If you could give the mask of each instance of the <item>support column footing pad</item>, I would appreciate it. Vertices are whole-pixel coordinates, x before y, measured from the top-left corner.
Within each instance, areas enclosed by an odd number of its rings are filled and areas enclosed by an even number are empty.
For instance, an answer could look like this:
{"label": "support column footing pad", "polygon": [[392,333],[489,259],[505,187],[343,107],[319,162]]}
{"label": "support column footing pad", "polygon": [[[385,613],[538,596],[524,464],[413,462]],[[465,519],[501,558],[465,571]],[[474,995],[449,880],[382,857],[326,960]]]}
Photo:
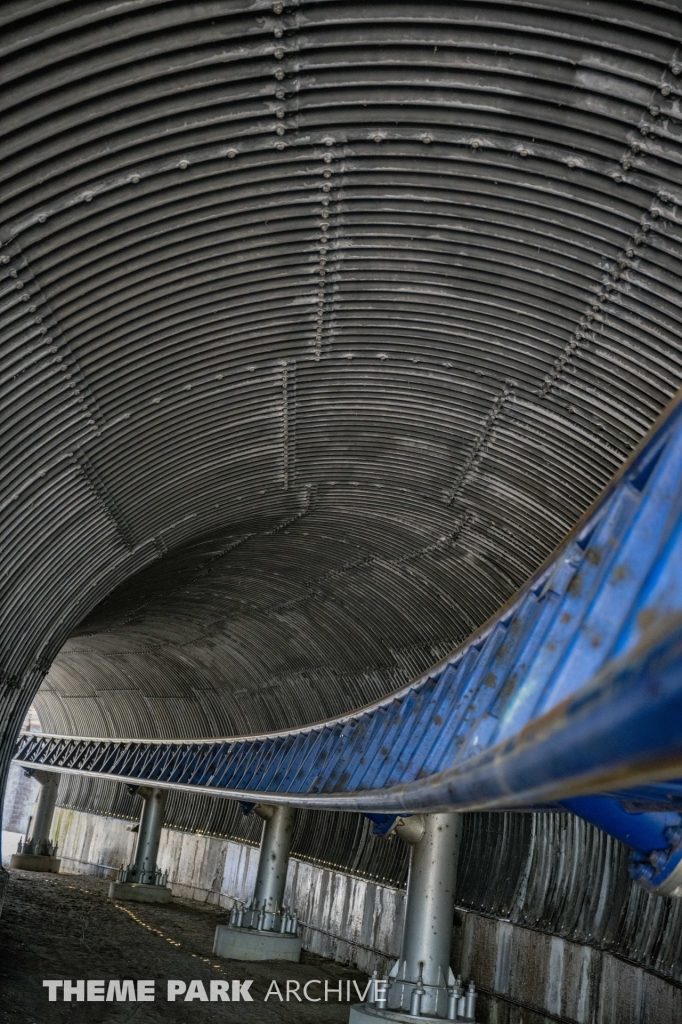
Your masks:
{"label": "support column footing pad", "polygon": [[281,960],[299,962],[301,953],[301,937],[275,932],[260,931],[249,928],[239,928],[228,925],[220,925],[216,927],[213,949],[214,955],[231,959],[249,961],[272,960]]}
{"label": "support column footing pad", "polygon": [[46,855],[19,853],[11,854],[10,863],[10,868],[32,871],[59,873],[61,860],[57,858]]}
{"label": "support column footing pad", "polygon": [[171,887],[166,886],[115,881],[110,883],[108,895],[110,899],[148,903],[166,903],[170,902],[172,895]]}

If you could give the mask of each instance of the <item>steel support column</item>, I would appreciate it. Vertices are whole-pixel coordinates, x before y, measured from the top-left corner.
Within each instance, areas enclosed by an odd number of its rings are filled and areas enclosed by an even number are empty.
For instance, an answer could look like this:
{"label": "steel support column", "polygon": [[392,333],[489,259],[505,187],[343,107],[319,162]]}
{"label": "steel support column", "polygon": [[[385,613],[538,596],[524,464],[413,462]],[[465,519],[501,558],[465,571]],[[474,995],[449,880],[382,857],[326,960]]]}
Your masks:
{"label": "steel support column", "polygon": [[132,900],[140,902],[159,903],[168,902],[171,897],[171,889],[167,885],[167,877],[157,868],[157,860],[165,809],[169,790],[163,788],[139,786],[134,791],[143,798],[143,806],[140,818],[134,859],[127,867],[122,866],[115,881],[110,884],[109,897],[113,899]]}
{"label": "steel support column", "polygon": [[32,853],[52,856],[52,846],[50,842],[50,835],[57,799],[60,777],[59,773],[38,770],[33,773],[33,778],[38,781],[41,787],[26,837],[27,845],[32,845]]}
{"label": "steel support column", "polygon": [[301,949],[296,910],[291,914],[283,905],[288,865],[296,813],[296,808],[280,805],[257,804],[248,806],[244,813],[255,813],[264,820],[258,868],[253,897],[246,907],[235,901],[229,925],[219,925],[216,929],[213,951],[215,955],[231,959],[252,960],[285,960],[299,962]]}
{"label": "steel support column", "polygon": [[155,787],[140,787],[137,791],[144,801],[139,827],[134,863],[135,881],[145,884],[154,884],[157,876],[157,861],[158,851],[164,820],[164,815],[168,794],[168,790]]}
{"label": "steel support column", "polygon": [[56,855],[58,846],[50,841],[50,836],[59,787],[60,773],[42,770],[29,772],[40,785],[40,790],[24,841],[20,842],[17,852],[11,855],[10,867],[25,870],[59,872],[60,862]]}
{"label": "steel support column", "polygon": [[293,837],[296,809],[288,806],[281,805],[275,806],[258,804],[253,811],[264,819],[259,862],[254,892],[254,909],[258,911],[262,909],[269,915],[273,915],[282,909],[290,851]]}
{"label": "steel support column", "polygon": [[400,960],[391,973],[393,981],[388,998],[389,1008],[410,1011],[413,993],[421,977],[423,991],[419,1009],[422,1014],[438,1014],[445,1016],[447,1012],[447,986],[453,982],[450,969],[450,951],[454,913],[456,872],[461,835],[461,813],[440,813],[415,816],[398,823],[394,832],[411,845],[404,926]]}

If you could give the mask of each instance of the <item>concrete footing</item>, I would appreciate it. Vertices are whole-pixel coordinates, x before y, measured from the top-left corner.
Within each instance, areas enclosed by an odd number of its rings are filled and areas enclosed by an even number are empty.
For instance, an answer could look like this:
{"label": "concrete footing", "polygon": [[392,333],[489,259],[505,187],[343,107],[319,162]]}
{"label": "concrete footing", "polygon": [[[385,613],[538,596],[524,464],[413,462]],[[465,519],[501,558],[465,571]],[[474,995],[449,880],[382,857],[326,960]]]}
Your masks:
{"label": "concrete footing", "polygon": [[110,883],[108,895],[110,899],[158,904],[170,902],[172,895],[171,888],[167,886],[128,882],[121,882],[115,881]]}
{"label": "concrete footing", "polygon": [[14,853],[10,859],[10,868],[32,871],[59,873],[60,868],[61,859],[47,855],[20,853]]}
{"label": "concrete footing", "polygon": [[225,925],[218,925],[214,937],[213,954],[229,959],[249,961],[273,960],[299,962],[301,953],[301,938],[291,934],[263,931],[255,929]]}

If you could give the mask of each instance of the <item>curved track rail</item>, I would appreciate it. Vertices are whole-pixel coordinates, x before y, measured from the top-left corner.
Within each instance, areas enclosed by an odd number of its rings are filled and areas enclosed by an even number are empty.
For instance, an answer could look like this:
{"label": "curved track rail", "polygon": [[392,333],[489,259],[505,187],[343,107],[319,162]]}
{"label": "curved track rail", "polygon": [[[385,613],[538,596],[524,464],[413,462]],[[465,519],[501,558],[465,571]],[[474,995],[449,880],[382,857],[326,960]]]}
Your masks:
{"label": "curved track rail", "polygon": [[[650,844],[646,853],[681,841],[682,786],[659,783],[682,769],[682,400],[677,401],[654,432],[558,551],[512,602],[447,660],[401,691],[353,714],[310,727],[259,736],[199,741],[104,740],[23,734],[14,759],[27,767],[46,766],[133,783],[146,782],[249,800],[392,814],[441,808],[507,808],[558,800],[630,842]],[[657,867],[637,861],[635,876],[667,884],[679,858],[669,856]],[[604,792],[621,790],[628,784],[627,798],[604,797]],[[631,822],[648,823],[640,838]],[[654,815],[642,811],[663,805],[669,809]],[[620,807],[624,798],[635,815]]]}
{"label": "curved track rail", "polygon": [[[438,806],[504,807],[558,799],[647,854],[632,864],[636,878],[661,890],[675,886],[681,785],[664,781],[680,771],[678,626],[679,412],[675,411],[554,558],[492,621],[431,672],[424,671],[505,603],[595,498],[682,383],[682,20],[676,0],[481,0],[475,4],[301,0],[129,0],[8,0],[0,8],[0,316],[3,402],[0,522],[0,705],[3,770],[37,687],[40,716],[50,731],[106,738],[21,739],[23,762],[230,795],[391,813]],[[141,609],[136,583],[101,614],[85,645],[63,648],[85,616],[122,583],[160,563]],[[180,564],[168,604],[157,599],[176,554]],[[317,717],[330,722],[277,733]],[[203,546],[192,567],[185,545]]]}
{"label": "curved track rail", "polygon": [[[0,528],[11,541],[0,554],[2,712],[9,749],[42,678],[55,665],[38,698],[49,731],[112,736],[250,734],[337,715],[387,694],[452,649],[516,591],[601,490],[682,382],[680,19],[678,3],[499,0],[474,4],[235,0],[207,2],[8,0],[1,8],[0,263],[3,378],[7,407]],[[222,603],[210,586],[143,629],[121,629],[117,646],[57,656],[86,614],[130,576],[207,535],[211,573],[247,535],[223,575],[250,580]],[[152,651],[172,633],[189,644]]]}

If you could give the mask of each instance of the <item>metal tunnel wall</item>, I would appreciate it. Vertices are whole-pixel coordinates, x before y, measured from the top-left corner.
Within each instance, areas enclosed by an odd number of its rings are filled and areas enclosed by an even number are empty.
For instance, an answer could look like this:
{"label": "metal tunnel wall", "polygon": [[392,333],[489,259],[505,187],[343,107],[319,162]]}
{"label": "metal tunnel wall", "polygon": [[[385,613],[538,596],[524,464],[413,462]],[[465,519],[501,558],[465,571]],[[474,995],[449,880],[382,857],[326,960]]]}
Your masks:
{"label": "metal tunnel wall", "polygon": [[[111,3],[8,0],[0,11],[0,358],[3,400],[0,518],[0,704],[3,770],[33,695],[45,731],[101,736],[214,736],[292,726],[343,713],[389,692],[443,656],[510,597],[585,510],[682,383],[680,312],[682,261],[681,14],[678,2],[480,2],[476,4],[133,0],[124,9]],[[620,916],[609,941],[632,958],[632,910]],[[650,910],[650,949],[667,949],[667,912]],[[208,827],[217,811],[196,801],[182,813]],[[562,898],[556,888],[553,909],[539,912],[537,926],[551,929]],[[356,833],[345,859],[367,856]],[[588,832],[578,838],[586,864],[593,850]]]}
{"label": "metal tunnel wall", "polygon": [[[5,4],[2,252],[7,433],[3,658],[8,738],[50,664],[37,704],[45,729],[99,735],[209,735],[282,727],[339,713],[386,693],[443,655],[508,598],[584,510],[680,384],[678,179],[679,15],[674,4],[527,4],[156,3],[140,1],[123,14],[106,4]],[[77,628],[96,603],[138,570],[144,570]]]}

